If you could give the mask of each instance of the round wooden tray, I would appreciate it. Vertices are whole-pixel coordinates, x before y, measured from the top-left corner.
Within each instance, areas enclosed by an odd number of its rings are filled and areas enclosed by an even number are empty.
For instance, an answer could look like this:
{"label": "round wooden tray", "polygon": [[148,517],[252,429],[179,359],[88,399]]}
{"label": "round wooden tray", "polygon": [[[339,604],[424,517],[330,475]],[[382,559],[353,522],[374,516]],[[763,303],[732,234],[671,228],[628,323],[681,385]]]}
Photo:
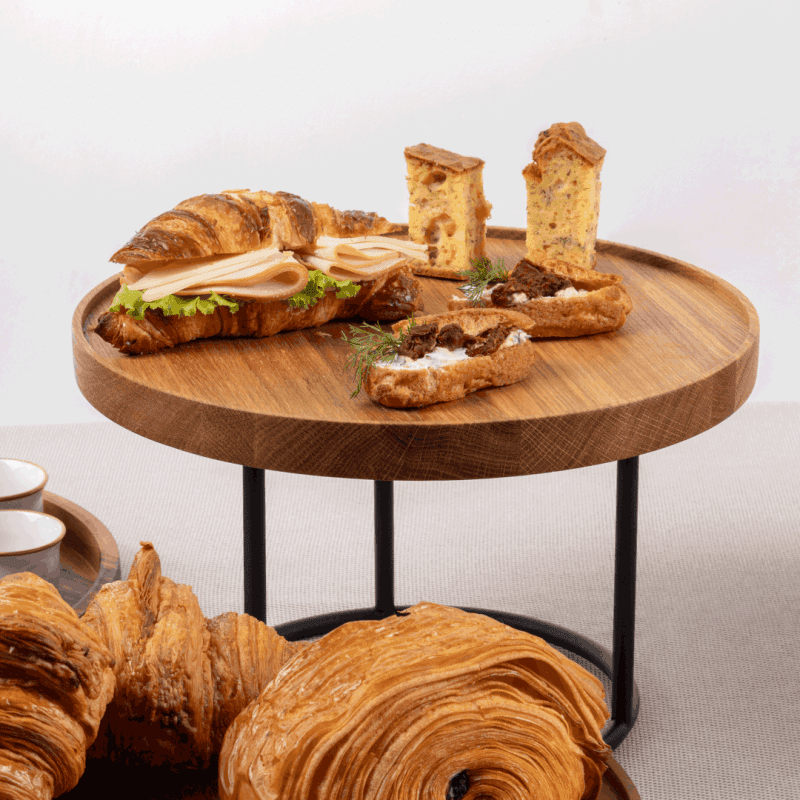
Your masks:
{"label": "round wooden tray", "polygon": [[[169,446],[211,458],[252,467],[312,475],[373,480],[437,480],[494,478],[576,468],[637,456],[680,442],[711,428],[736,411],[747,399],[756,380],[759,328],[756,310],[744,295],[722,279],[684,262],[629,246],[599,240],[596,270],[621,274],[634,308],[621,330],[593,336],[536,340],[537,356],[533,374],[519,384],[479,391],[457,401],[416,409],[389,409],[374,403],[363,393],[350,400],[356,380],[344,367],[351,348],[339,338],[357,320],[328,323],[320,328],[281,333],[265,339],[198,340],[160,353],[135,357],[123,355],[90,331],[119,287],[117,275],[96,287],[82,300],[73,317],[73,350],[77,382],[86,399],[103,414],[131,431]],[[524,229],[488,228],[487,255],[513,266],[525,253]],[[425,313],[443,311],[458,282],[422,277]]]}
{"label": "round wooden tray", "polygon": [[[144,797],[150,800],[219,800],[216,767],[204,771],[175,773],[162,768],[139,768],[121,767],[105,761],[89,761],[85,772],[77,786],[72,790],[60,796],[64,800],[95,800],[108,794],[111,786],[115,800],[139,800]],[[609,767],[605,774],[598,800],[641,800],[639,793],[630,778],[613,756],[608,759]]]}
{"label": "round wooden tray", "polygon": [[108,529],[94,516],[76,504],[57,495],[43,491],[44,512],[62,520],[68,529],[60,547],[61,569],[58,588],[62,597],[79,615],[83,614],[91,600],[104,584],[120,579],[120,559],[117,544]]}

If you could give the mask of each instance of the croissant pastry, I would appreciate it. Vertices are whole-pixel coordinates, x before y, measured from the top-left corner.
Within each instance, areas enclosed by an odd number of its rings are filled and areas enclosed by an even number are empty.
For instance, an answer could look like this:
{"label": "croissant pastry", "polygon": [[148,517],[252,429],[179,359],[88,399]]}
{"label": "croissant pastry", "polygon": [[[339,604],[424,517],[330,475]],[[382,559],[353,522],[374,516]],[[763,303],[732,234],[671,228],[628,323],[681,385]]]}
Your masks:
{"label": "croissant pastry", "polygon": [[300,651],[227,730],[219,760],[219,791],[221,800],[334,800],[449,798],[588,800],[598,797],[610,750],[601,737],[601,727],[609,717],[601,682],[542,640],[480,615],[423,602],[403,614],[382,620],[347,623]]}
{"label": "croissant pastry", "polygon": [[75,786],[84,771],[87,749],[97,734],[101,718],[114,692],[113,657],[99,639],[82,624],[76,613],[61,597],[53,585],[32,573],[16,573],[0,579],[0,797],[4,800],[50,800]]}
{"label": "croissant pastry", "polygon": [[101,639],[115,658],[116,689],[89,757],[121,762],[205,769],[220,750],[226,729],[241,710],[254,700],[280,669],[305,643],[288,643],[270,627],[245,614],[228,613],[206,620],[190,587],[161,576],[160,559],[150,542],[142,542],[127,580],[108,584],[99,591],[83,616],[83,623]]}
{"label": "croissant pastry", "polygon": [[399,226],[372,212],[354,211],[340,211],[328,205],[309,202],[291,193],[241,190],[192,197],[151,220],[111,257],[112,262],[141,266],[165,260],[195,258],[226,254],[236,254],[273,246],[290,250],[300,249],[312,244],[318,236],[349,237],[363,235],[377,235],[402,230]]}
{"label": "croissant pastry", "polygon": [[335,319],[346,319],[358,316],[370,322],[400,320],[422,309],[421,287],[408,265],[400,265],[373,280],[361,282],[361,290],[353,297],[337,298],[335,292],[328,292],[308,309],[291,307],[281,300],[259,301],[238,300],[239,310],[233,314],[226,306],[217,306],[209,315],[197,313],[193,316],[164,315],[161,311],[147,309],[143,319],[138,320],[121,311],[106,312],[100,316],[94,332],[122,352],[128,354],[145,354],[154,353],[192,340],[217,336],[261,338],[271,336],[280,331],[316,327]]}

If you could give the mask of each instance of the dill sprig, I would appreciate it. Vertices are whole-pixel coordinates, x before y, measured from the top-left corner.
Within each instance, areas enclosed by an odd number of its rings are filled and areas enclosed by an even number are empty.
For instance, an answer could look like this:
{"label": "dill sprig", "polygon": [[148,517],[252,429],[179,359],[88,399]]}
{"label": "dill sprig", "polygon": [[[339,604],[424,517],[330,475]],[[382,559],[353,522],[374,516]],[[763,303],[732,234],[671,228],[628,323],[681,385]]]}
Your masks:
{"label": "dill sprig", "polygon": [[460,277],[467,279],[468,283],[458,288],[466,295],[472,306],[481,306],[485,305],[481,296],[491,282],[504,282],[509,280],[509,275],[504,266],[504,259],[500,258],[494,266],[487,257],[471,260],[474,269],[460,273]]}
{"label": "dill sprig", "polygon": [[358,379],[357,386],[350,398],[357,396],[361,388],[363,379],[368,371],[376,362],[392,360],[397,354],[404,341],[409,330],[417,325],[416,320],[412,317],[407,328],[396,337],[389,331],[383,331],[379,325],[366,323],[360,327],[350,325],[350,337],[342,331],[342,339],[354,349],[349,355],[345,364],[345,368],[355,368]]}

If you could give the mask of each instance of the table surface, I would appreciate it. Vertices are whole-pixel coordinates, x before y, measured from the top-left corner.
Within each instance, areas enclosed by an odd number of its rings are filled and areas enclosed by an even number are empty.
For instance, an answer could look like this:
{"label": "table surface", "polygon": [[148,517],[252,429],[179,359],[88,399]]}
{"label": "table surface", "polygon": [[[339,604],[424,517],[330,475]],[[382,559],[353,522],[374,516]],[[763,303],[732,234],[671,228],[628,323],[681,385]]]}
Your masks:
{"label": "table surface", "polygon": [[[188,343],[154,355],[124,356],[90,330],[118,288],[118,274],[94,288],[77,307],[73,319],[73,351],[77,383],[87,400],[107,417],[141,436],[199,455],[252,467],[312,475],[377,480],[445,480],[507,477],[582,467],[636,456],[680,442],[717,425],[744,404],[756,381],[759,332],[758,315],[749,300],[732,285],[704,270],[663,255],[611,242],[597,241],[597,271],[621,274],[634,308],[619,331],[583,337],[536,339],[537,356],[532,375],[516,385],[481,390],[457,401],[416,409],[390,409],[373,403],[363,392],[351,400],[356,378],[344,367],[351,348],[339,337],[359,320],[332,322],[319,328],[280,333],[264,339],[210,339]],[[488,228],[487,255],[512,267],[525,254],[524,229]],[[459,282],[421,276],[426,313],[444,311]]]}

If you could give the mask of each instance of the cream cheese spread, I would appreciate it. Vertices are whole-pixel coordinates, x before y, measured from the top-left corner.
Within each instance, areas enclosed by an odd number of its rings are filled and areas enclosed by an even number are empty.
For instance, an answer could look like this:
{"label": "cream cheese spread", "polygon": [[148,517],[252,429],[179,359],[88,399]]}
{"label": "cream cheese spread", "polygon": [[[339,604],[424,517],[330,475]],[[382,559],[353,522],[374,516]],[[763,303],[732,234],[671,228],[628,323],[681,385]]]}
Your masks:
{"label": "cream cheese spread", "polygon": [[567,288],[560,290],[555,293],[555,297],[565,297],[582,296],[588,294],[588,291],[583,289],[576,289],[573,287],[567,287]]}
{"label": "cream cheese spread", "polygon": [[[377,361],[374,366],[381,366],[396,369],[440,369],[450,364],[467,359],[466,348],[458,348],[452,351],[443,347],[437,347],[417,360],[406,356],[396,355],[392,361]],[[531,339],[531,336],[520,329],[515,329],[509,333],[499,349],[518,344]]]}
{"label": "cream cheese spread", "polygon": [[[582,296],[589,293],[586,289],[576,289],[573,287],[568,287],[555,293],[554,297],[567,297]],[[515,292],[512,296],[513,303],[522,303],[529,302],[528,294],[522,292]],[[490,300],[491,294],[495,287],[493,286],[484,290],[481,295],[481,300]],[[533,299],[540,300],[548,300],[552,297],[540,297]]]}

